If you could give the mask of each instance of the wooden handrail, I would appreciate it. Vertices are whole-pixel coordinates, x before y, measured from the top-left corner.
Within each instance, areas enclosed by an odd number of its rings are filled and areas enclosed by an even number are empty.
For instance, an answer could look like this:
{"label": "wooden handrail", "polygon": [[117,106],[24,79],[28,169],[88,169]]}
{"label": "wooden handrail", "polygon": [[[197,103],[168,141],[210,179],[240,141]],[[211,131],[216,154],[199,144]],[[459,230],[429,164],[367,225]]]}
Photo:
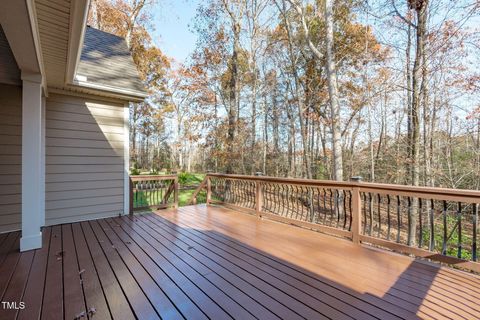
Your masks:
{"label": "wooden handrail", "polygon": [[133,181],[147,181],[145,180],[153,181],[172,180],[178,179],[177,175],[133,175],[135,176],[130,176],[130,179]]}
{"label": "wooden handrail", "polygon": [[[477,263],[478,212],[480,201],[480,191],[470,190],[409,186],[352,181],[346,182],[238,175],[209,173],[204,180],[207,184],[207,203],[216,203],[243,210],[257,216],[324,232],[347,238],[357,244],[370,244],[480,272],[480,263]],[[458,249],[458,253],[447,255],[444,248],[440,254],[435,236],[441,237],[440,244]],[[471,260],[462,260],[462,251],[466,253],[461,232],[471,238],[467,250],[471,256]],[[410,219],[420,219],[414,230],[410,226]],[[450,237],[454,232],[458,234],[458,240],[452,244]],[[457,222],[452,228],[451,222],[447,222],[447,214]],[[410,235],[419,240],[418,244],[410,244]],[[425,232],[430,235],[428,242],[423,239]],[[439,230],[448,228],[450,232],[441,234]]]}
{"label": "wooden handrail", "polygon": [[355,182],[307,179],[289,178],[283,178],[264,176],[234,175],[226,174],[209,173],[207,176],[220,178],[241,180],[258,181],[274,183],[281,183],[308,186],[328,187],[334,189],[351,190],[355,187],[360,186],[360,192],[375,192],[385,194],[405,195],[406,196],[429,197],[440,200],[461,201],[480,204],[480,191],[463,189],[454,189],[434,187],[407,186],[403,185],[386,184],[363,182]]}

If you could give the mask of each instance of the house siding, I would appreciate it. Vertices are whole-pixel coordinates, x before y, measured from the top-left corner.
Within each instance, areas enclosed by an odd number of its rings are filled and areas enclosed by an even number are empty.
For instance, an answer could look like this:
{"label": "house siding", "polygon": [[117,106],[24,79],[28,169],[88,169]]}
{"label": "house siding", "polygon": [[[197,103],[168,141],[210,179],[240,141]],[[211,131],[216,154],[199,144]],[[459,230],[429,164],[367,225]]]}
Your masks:
{"label": "house siding", "polygon": [[21,225],[21,168],[22,158],[21,154],[22,150],[22,94],[21,87],[9,85],[0,84],[0,232],[16,230],[20,229]]}
{"label": "house siding", "polygon": [[46,225],[93,219],[117,215],[123,213],[124,203],[124,112],[122,104],[87,98],[55,94],[51,94],[46,102]]}

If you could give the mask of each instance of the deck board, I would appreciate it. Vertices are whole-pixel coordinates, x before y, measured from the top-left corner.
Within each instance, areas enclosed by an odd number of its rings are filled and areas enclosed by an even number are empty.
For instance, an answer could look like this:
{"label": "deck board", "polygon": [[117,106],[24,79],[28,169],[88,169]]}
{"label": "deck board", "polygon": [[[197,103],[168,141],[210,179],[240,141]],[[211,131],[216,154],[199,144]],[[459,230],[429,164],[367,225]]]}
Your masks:
{"label": "deck board", "polygon": [[72,227],[79,267],[79,271],[86,304],[86,309],[84,310],[87,314],[91,309],[95,310],[95,316],[99,319],[111,319],[111,316],[99,277],[91,256],[80,224],[77,223],[72,225]]}
{"label": "deck board", "polygon": [[76,250],[74,242],[72,228],[70,224],[66,224],[61,226],[62,228],[63,261],[63,282],[68,284],[64,289],[65,298],[64,299],[64,319],[74,319],[81,316],[82,314],[86,314],[85,299],[81,281],[81,276],[77,258]]}
{"label": "deck board", "polygon": [[267,220],[221,207],[199,205],[136,216],[126,216],[43,228],[43,249],[19,253],[19,231],[0,235],[0,292],[3,301],[25,301],[26,308],[22,310],[0,310],[0,319],[74,319],[84,314],[80,319],[326,319],[480,319],[480,277],[434,264],[417,261],[405,256],[357,245],[341,239]]}

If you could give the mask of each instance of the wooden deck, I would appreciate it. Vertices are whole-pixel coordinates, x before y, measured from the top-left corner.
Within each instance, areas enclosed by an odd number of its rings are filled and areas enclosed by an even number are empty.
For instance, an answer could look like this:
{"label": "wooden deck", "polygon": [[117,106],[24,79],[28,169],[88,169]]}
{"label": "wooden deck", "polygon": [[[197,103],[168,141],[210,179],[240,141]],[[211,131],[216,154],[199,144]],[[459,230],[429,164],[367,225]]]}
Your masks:
{"label": "wooden deck", "polygon": [[5,304],[0,305],[0,319],[219,319],[400,319],[428,318],[441,319],[480,319],[480,278],[469,274],[416,261],[403,256],[355,245],[348,241],[291,226],[264,220],[245,214],[218,207],[200,205],[139,216],[114,218],[44,228],[43,249],[19,254],[19,233],[0,234],[0,289],[3,302],[25,302],[25,310],[5,309]]}

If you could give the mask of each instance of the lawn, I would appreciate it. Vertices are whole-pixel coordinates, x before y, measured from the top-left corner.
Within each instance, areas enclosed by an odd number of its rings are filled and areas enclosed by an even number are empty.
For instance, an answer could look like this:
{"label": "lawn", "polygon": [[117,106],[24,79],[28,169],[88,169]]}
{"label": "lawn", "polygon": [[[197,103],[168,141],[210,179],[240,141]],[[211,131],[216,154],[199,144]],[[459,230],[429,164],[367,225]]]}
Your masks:
{"label": "lawn", "polygon": [[[195,190],[180,190],[179,195],[179,205],[180,207],[189,205],[189,203]],[[197,204],[205,203],[206,201],[206,193],[205,191],[201,191],[197,196]]]}
{"label": "lawn", "polygon": [[[179,180],[179,206],[186,206],[188,205],[197,186],[201,184],[205,177],[205,174],[197,173],[191,173],[183,172],[178,174]],[[148,206],[151,204],[156,204],[161,203],[163,196],[163,192],[138,191],[134,196],[134,207],[139,207]],[[206,202],[206,193],[207,192],[203,191],[198,194],[197,199],[198,204]],[[181,189],[189,187],[187,189]]]}
{"label": "lawn", "polygon": [[205,176],[205,174],[201,173],[195,173],[183,172],[178,174],[179,181],[180,187],[185,186],[197,186],[204,180]]}

